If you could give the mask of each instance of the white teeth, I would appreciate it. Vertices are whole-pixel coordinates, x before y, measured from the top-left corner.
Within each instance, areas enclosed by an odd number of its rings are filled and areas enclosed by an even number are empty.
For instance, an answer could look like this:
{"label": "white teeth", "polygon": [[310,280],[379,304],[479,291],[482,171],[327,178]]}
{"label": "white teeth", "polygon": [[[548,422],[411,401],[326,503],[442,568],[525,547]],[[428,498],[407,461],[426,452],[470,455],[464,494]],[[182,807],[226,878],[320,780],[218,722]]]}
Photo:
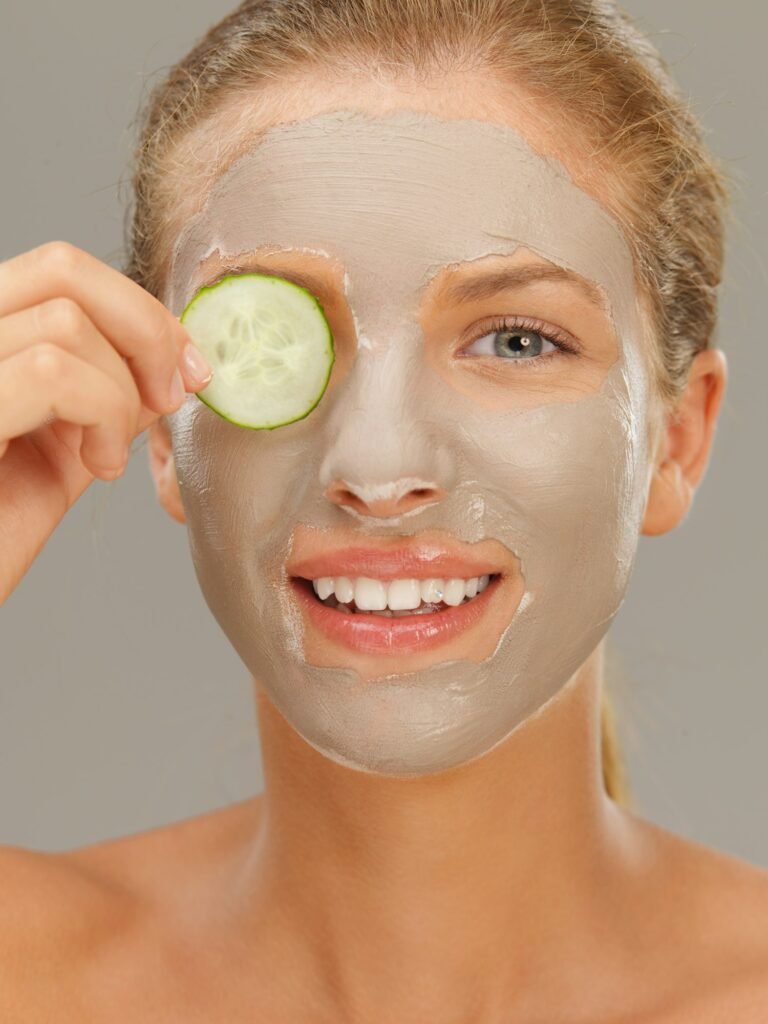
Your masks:
{"label": "white teeth", "polygon": [[324,577],[313,581],[313,586],[318,597],[322,600],[324,600],[334,592],[334,578]]}
{"label": "white teeth", "polygon": [[421,598],[424,602],[429,603],[436,604],[442,601],[445,584],[444,579],[428,579],[420,581]]}
{"label": "white teeth", "polygon": [[443,601],[451,607],[455,607],[462,603],[466,595],[465,580],[453,578],[446,581],[445,589],[443,597]]}
{"label": "white teeth", "polygon": [[351,603],[354,599],[355,588],[352,580],[346,577],[340,577],[335,579],[335,595],[337,600],[341,603]]}
{"label": "white teeth", "polygon": [[350,605],[354,600],[357,610],[400,615],[421,609],[427,611],[423,606],[444,604],[453,608],[475,597],[487,587],[490,581],[489,575],[467,579],[400,579],[385,582],[366,577],[351,578],[345,577],[322,577],[312,581],[314,590],[320,600],[324,601],[333,596],[339,604]]}
{"label": "white teeth", "polygon": [[354,599],[358,608],[365,611],[380,611],[387,608],[387,587],[383,582],[365,577],[355,579],[354,590]]}
{"label": "white teeth", "polygon": [[406,610],[419,608],[422,598],[419,583],[416,579],[404,579],[390,582],[387,589],[387,605],[392,610]]}

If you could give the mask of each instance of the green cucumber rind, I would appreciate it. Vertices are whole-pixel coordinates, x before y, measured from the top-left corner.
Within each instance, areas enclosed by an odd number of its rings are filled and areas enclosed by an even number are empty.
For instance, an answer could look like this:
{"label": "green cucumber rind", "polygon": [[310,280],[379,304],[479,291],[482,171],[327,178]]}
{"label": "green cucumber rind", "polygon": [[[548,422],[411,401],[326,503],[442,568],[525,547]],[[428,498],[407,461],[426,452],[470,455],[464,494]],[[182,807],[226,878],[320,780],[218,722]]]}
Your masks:
{"label": "green cucumber rind", "polygon": [[298,422],[307,417],[319,404],[326,392],[336,358],[335,348],[331,328],[321,304],[315,295],[304,287],[277,275],[269,275],[252,273],[229,275],[212,284],[199,289],[184,309],[179,319],[182,324],[187,316],[204,294],[214,291],[235,279],[251,278],[272,279],[280,281],[281,285],[287,285],[301,292],[308,297],[316,308],[326,328],[329,360],[327,373],[318,394],[316,401],[304,412],[292,419],[273,424],[255,425],[238,421],[226,415],[223,411],[206,400],[202,393],[207,389],[194,393],[199,400],[224,420],[234,425],[253,430],[272,430]]}

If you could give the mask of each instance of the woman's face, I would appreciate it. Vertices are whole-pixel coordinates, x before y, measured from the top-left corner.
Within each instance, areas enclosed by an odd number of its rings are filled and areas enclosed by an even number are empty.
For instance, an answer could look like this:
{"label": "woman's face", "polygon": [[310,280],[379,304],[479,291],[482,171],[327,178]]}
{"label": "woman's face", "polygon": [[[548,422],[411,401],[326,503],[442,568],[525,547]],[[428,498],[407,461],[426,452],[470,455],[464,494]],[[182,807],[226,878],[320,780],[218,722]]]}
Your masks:
{"label": "woman's face", "polygon": [[[164,299],[177,316],[199,288],[228,272],[260,270],[302,283],[320,299],[333,331],[337,357],[328,391],[308,418],[273,431],[252,431],[227,422],[193,396],[171,419],[174,456],[196,572],[210,609],[246,665],[287,720],[310,744],[337,762],[365,771],[411,776],[444,770],[485,754],[559,693],[600,641],[623,599],[634,558],[650,477],[647,437],[650,365],[630,254],[617,223],[552,157],[546,120],[535,122],[530,102],[482,81],[463,79],[461,89],[313,83],[280,91],[279,116],[206,191],[197,213],[179,226]],[[389,604],[380,611],[349,609],[355,605]],[[420,608],[391,609],[421,599]],[[433,610],[441,593],[450,605]]]}

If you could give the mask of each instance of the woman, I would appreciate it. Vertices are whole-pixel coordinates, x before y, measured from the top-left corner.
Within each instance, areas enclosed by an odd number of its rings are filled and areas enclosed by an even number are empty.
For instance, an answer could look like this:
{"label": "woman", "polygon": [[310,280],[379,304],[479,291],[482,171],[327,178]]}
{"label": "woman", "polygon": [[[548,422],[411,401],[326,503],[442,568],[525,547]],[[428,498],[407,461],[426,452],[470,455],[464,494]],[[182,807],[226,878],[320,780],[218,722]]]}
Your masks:
{"label": "woman", "polygon": [[[639,535],[668,533],[684,518],[706,467],[727,377],[723,354],[710,347],[722,257],[723,186],[692,121],[649,46],[610,3],[340,0],[332,4],[247,2],[210,32],[151,98],[139,152],[129,278],[59,241],[0,265],[1,599],[11,592],[65,512],[93,480],[121,474],[132,438],[149,429],[152,472],[163,508],[187,526],[196,571],[208,605],[254,677],[266,783],[263,796],[186,822],[61,854],[2,849],[4,888],[0,1000],[5,1019],[119,1020],[761,1021],[768,1010],[768,888],[764,871],[672,835],[624,809],[601,704],[603,639],[628,584]],[[206,387],[177,318],[199,289],[224,275],[258,271],[301,283],[318,297],[332,327],[337,356],[327,394],[307,418],[275,431],[248,431],[227,422],[188,394]]]}

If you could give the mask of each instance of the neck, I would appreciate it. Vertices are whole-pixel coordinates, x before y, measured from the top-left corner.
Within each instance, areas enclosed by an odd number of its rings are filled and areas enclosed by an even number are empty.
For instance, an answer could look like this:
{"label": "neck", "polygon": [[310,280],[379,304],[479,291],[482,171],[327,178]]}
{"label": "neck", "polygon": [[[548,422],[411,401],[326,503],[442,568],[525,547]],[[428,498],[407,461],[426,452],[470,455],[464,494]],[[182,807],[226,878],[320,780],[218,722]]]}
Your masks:
{"label": "neck", "polygon": [[578,972],[578,962],[595,955],[594,940],[616,928],[612,900],[620,858],[621,816],[603,789],[600,744],[600,699],[603,650],[600,646],[570,683],[552,702],[488,755],[458,769],[410,780],[355,772],[325,758],[302,740],[259,689],[259,716],[266,784],[258,841],[254,841],[240,877],[243,908],[276,948],[291,950],[284,976],[296,980],[296,991],[313,991],[316,999],[295,1012],[323,1004],[336,1019],[389,1020],[386,1008],[397,1007],[399,1024],[428,1020],[503,1020],[515,999],[554,963]]}

